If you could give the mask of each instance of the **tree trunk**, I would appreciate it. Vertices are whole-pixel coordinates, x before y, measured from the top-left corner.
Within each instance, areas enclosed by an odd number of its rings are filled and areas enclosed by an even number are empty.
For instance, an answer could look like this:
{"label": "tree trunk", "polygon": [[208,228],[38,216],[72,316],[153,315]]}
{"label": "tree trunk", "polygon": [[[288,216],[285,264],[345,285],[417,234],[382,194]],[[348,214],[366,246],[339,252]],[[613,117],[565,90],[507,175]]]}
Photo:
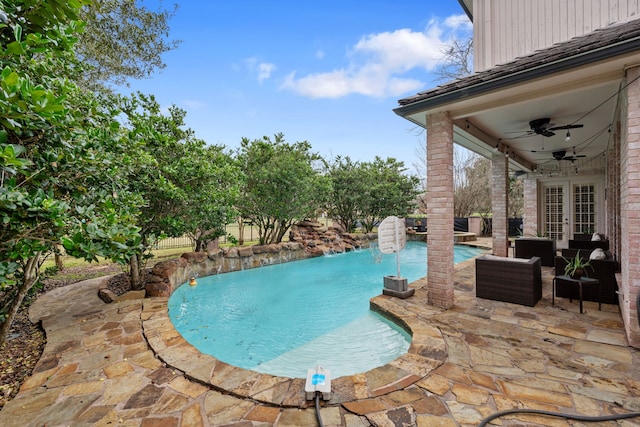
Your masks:
{"label": "tree trunk", "polygon": [[239,236],[238,239],[238,243],[240,246],[244,245],[244,221],[242,217],[241,216],[238,220],[238,232]]}
{"label": "tree trunk", "polygon": [[131,290],[141,290],[142,288],[141,278],[140,271],[140,263],[139,259],[138,254],[134,254],[130,259],[130,272]]}
{"label": "tree trunk", "polygon": [[18,291],[16,295],[11,303],[4,321],[0,327],[0,348],[4,344],[10,330],[11,325],[24,299],[30,289],[37,282],[39,271],[41,254],[39,251],[35,256],[28,259],[24,269],[24,274],[23,279],[19,286]]}
{"label": "tree trunk", "polygon": [[62,260],[62,256],[61,255],[56,253],[54,256],[55,262],[56,267],[58,271],[62,271],[64,269],[64,265]]}
{"label": "tree trunk", "polygon": [[287,221],[281,221],[279,225],[279,230],[274,243],[280,243],[284,237],[284,236],[289,228],[290,228],[291,224],[286,222]]}
{"label": "tree trunk", "polygon": [[63,262],[63,258],[62,254],[64,250],[63,246],[58,244],[57,246],[56,244],[56,249],[54,255],[55,264],[58,271],[63,271],[64,267]]}

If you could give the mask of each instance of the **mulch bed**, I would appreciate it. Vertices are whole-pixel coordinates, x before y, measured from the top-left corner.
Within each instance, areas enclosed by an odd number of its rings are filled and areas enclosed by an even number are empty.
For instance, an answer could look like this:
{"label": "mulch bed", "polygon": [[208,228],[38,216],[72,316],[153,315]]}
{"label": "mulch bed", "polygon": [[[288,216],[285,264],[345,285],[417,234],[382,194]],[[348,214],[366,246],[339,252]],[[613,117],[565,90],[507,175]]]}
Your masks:
{"label": "mulch bed", "polygon": [[24,381],[31,373],[41,355],[46,343],[45,334],[39,324],[31,323],[28,317],[27,309],[22,308],[18,313],[13,323],[7,340],[0,350],[0,408],[17,394],[21,385]]}

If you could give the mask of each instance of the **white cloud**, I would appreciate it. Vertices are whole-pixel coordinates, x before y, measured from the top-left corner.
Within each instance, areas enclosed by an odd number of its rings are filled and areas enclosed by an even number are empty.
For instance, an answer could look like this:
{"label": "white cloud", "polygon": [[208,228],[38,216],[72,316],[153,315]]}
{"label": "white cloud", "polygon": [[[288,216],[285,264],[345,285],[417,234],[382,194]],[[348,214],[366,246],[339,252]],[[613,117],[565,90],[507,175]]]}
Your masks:
{"label": "white cloud", "polygon": [[473,31],[473,24],[464,13],[459,15],[453,15],[445,19],[444,25],[451,29],[456,31],[469,32]]}
{"label": "white cloud", "polygon": [[401,29],[391,32],[386,32],[364,36],[352,48],[349,57],[349,64],[343,68],[297,77],[295,72],[288,73],[280,89],[290,90],[303,96],[314,98],[337,98],[353,94],[358,94],[380,98],[401,95],[424,88],[425,83],[407,74],[418,69],[425,76],[436,68],[442,58],[447,46],[455,34],[470,31],[471,24],[464,14],[448,17],[443,23],[437,20],[432,20],[423,32]]}
{"label": "white cloud", "polygon": [[244,60],[247,69],[252,73],[256,73],[259,83],[263,83],[263,81],[270,78],[272,73],[276,70],[275,64],[260,61],[259,57],[251,57]]}
{"label": "white cloud", "polygon": [[276,68],[275,64],[262,62],[258,64],[258,81],[261,83],[265,80],[271,77],[271,74]]}

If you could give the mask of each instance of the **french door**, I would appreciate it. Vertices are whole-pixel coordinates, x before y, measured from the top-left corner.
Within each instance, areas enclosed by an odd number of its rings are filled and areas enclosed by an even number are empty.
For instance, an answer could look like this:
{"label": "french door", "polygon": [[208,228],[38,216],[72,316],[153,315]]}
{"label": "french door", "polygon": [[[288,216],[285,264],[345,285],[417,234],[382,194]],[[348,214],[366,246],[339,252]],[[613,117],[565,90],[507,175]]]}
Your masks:
{"label": "french door", "polygon": [[547,237],[556,240],[557,247],[565,249],[568,245],[568,240],[573,238],[573,234],[592,233],[598,229],[598,214],[601,204],[599,193],[599,185],[593,181],[575,180],[577,181],[553,182],[543,183],[542,190],[541,217],[542,233]]}

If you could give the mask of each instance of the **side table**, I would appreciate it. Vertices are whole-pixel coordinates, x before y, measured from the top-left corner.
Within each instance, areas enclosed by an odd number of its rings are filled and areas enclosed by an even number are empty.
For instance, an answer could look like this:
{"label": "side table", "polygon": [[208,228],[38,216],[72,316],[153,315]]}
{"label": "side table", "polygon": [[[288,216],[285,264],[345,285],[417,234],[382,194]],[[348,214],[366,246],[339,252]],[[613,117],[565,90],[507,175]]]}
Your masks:
{"label": "side table", "polygon": [[[568,282],[577,284],[579,288],[579,303],[580,313],[583,314],[583,285],[598,285],[598,295],[600,296],[601,291],[600,288],[599,280],[594,278],[590,278],[585,276],[578,278],[573,278],[568,275],[562,275],[553,277],[552,296],[552,305],[556,304],[555,303],[555,296],[556,280],[562,280]],[[598,309],[601,310],[601,298],[599,298]]]}

